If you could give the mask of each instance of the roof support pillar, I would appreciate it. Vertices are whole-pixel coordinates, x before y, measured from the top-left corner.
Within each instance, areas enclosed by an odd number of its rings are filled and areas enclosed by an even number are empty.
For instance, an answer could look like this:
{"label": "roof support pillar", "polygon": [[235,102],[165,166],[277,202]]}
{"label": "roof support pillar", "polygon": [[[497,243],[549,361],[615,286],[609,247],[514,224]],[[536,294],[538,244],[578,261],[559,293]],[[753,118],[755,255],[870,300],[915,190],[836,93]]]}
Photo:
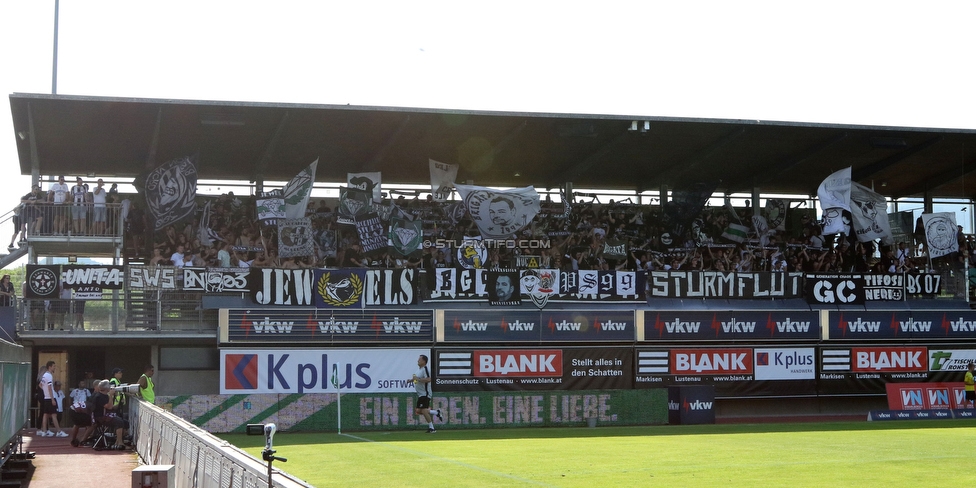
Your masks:
{"label": "roof support pillar", "polygon": [[28,117],[29,135],[31,170],[31,181],[32,185],[40,185],[40,165],[36,139],[32,106],[29,101],[27,107]]}

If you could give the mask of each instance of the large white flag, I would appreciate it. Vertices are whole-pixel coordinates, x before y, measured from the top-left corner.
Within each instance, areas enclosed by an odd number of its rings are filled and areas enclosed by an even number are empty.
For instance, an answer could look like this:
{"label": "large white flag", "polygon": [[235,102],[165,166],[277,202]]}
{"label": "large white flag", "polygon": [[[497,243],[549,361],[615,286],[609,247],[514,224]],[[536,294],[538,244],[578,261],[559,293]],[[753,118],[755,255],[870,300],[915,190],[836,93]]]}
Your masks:
{"label": "large white flag", "polygon": [[466,209],[471,219],[478,227],[483,236],[489,238],[506,238],[519,231],[530,223],[540,211],[540,198],[538,193],[532,186],[507,190],[498,190],[482,187],[456,184],[455,186],[462,198]]}
{"label": "large white flag", "polygon": [[841,233],[847,234],[849,230],[848,223],[844,222],[842,215],[844,210],[850,211],[851,177],[851,168],[849,167],[830,174],[818,187],[818,197],[823,214],[823,235],[830,235]]}
{"label": "large white flag", "polygon": [[957,227],[954,213],[950,212],[940,212],[942,213],[921,214],[927,245],[927,250],[930,258],[936,258],[950,254],[959,250],[958,242],[956,233]]}
{"label": "large white flag", "polygon": [[850,205],[852,220],[852,227],[857,237],[859,242],[868,242],[881,238],[883,243],[888,244],[893,239],[887,215],[887,201],[884,197],[868,188],[855,182],[851,182]]}
{"label": "large white flag", "polygon": [[305,217],[305,213],[314,182],[318,158],[296,175],[283,189],[283,193],[285,205],[285,213],[287,219],[296,219]]}
{"label": "large white flag", "polygon": [[458,169],[458,165],[448,164],[429,159],[429,163],[431,180],[431,190],[434,201],[442,202],[446,201],[450,196],[456,180]]}
{"label": "large white flag", "polygon": [[370,193],[374,202],[378,203],[382,201],[381,184],[381,172],[369,172],[365,173],[347,173],[347,187],[361,190]]}

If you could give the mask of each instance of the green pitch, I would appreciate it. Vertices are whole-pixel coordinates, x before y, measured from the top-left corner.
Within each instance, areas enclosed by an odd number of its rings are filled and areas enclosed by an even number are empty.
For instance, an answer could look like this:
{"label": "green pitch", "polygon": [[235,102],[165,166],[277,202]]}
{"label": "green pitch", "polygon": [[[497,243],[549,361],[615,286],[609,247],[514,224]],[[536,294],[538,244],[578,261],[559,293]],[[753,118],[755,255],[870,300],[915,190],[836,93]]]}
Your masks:
{"label": "green pitch", "polygon": [[[279,434],[274,438],[277,454],[290,460],[275,465],[315,486],[396,486],[413,487],[556,486],[560,487],[629,486],[906,486],[971,486],[976,480],[973,456],[976,451],[976,421],[952,421],[819,423],[687,426],[509,429],[423,432],[328,434]],[[264,438],[228,434],[224,437],[259,459]]]}

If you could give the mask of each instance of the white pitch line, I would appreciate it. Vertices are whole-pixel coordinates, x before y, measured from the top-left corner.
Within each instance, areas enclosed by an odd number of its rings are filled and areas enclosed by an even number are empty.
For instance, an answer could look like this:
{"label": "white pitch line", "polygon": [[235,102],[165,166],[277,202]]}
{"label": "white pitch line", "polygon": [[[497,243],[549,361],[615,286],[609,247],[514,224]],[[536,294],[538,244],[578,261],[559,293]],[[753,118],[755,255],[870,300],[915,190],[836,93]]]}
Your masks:
{"label": "white pitch line", "polygon": [[468,468],[494,475],[519,481],[540,486],[554,487],[557,485],[551,485],[544,483],[519,477],[469,464],[451,459],[429,454],[428,453],[391,445],[387,443],[364,438],[349,434],[339,434],[341,435],[365,442],[376,443],[388,448],[410,453],[415,455],[422,456]]}

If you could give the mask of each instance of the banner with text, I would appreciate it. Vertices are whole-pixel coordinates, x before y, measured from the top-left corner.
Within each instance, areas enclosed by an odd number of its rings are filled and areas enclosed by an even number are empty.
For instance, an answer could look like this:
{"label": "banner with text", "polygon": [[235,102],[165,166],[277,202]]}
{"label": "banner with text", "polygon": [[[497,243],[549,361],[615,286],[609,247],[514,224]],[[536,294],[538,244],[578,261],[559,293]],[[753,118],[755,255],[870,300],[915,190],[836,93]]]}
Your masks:
{"label": "banner with text", "polygon": [[976,339],[976,310],[928,311],[852,311],[829,311],[827,322],[828,340],[927,339]]}
{"label": "banner with text", "polygon": [[416,369],[417,359],[422,354],[430,357],[430,349],[378,349],[323,349],[317,350],[275,349],[222,349],[220,355],[220,394],[295,393],[333,393],[337,390],[332,384],[332,369],[335,364],[338,372],[337,383],[343,393],[407,393],[416,391],[408,376]]}
{"label": "banner with text", "polygon": [[27,264],[26,269],[25,299],[58,299],[63,288],[74,290],[77,298],[100,298],[103,290],[121,290],[126,280],[123,266],[105,265],[37,265]]}
{"label": "banner with text", "polygon": [[412,269],[289,269],[251,268],[248,277],[248,287],[251,299],[258,305],[313,306],[322,308],[339,307],[358,308],[381,305],[410,305],[418,302],[417,271]]}
{"label": "banner with text", "polygon": [[636,339],[634,311],[605,311],[601,312],[581,311],[562,311],[558,312],[515,310],[444,310],[444,342],[516,342],[523,341],[540,342],[631,342]]}
{"label": "banner with text", "polygon": [[694,311],[644,311],[644,341],[712,341],[745,340],[818,340],[821,335],[820,316],[818,312],[808,311],[780,311],[770,312],[748,311],[722,311],[716,312]]}
{"label": "banner with text", "polygon": [[620,348],[593,347],[589,348],[564,348],[488,349],[437,349],[436,372],[434,376],[434,391],[539,390],[629,389],[633,387],[633,348]]}
{"label": "banner with text", "polygon": [[802,273],[764,272],[746,273],[742,272],[694,271],[651,271],[648,277],[648,297],[653,298],[714,298],[737,299],[772,298],[795,298],[803,296]]}
{"label": "banner with text", "polygon": [[378,310],[289,308],[285,309],[227,309],[226,340],[221,342],[242,343],[310,343],[414,342],[429,343],[433,341],[433,311],[414,309],[406,310],[380,309]]}
{"label": "banner with text", "polygon": [[[553,283],[558,283],[558,290],[548,294],[547,301],[610,301],[624,303],[641,303],[645,302],[646,273],[629,271],[608,271],[586,270],[566,272],[555,270],[544,271],[558,274],[558,279],[554,279]],[[454,300],[488,301],[489,297],[488,288],[488,271],[483,269],[438,268],[427,273],[431,301]],[[531,294],[521,293],[527,301],[532,298]],[[523,275],[522,282],[527,279]]]}

